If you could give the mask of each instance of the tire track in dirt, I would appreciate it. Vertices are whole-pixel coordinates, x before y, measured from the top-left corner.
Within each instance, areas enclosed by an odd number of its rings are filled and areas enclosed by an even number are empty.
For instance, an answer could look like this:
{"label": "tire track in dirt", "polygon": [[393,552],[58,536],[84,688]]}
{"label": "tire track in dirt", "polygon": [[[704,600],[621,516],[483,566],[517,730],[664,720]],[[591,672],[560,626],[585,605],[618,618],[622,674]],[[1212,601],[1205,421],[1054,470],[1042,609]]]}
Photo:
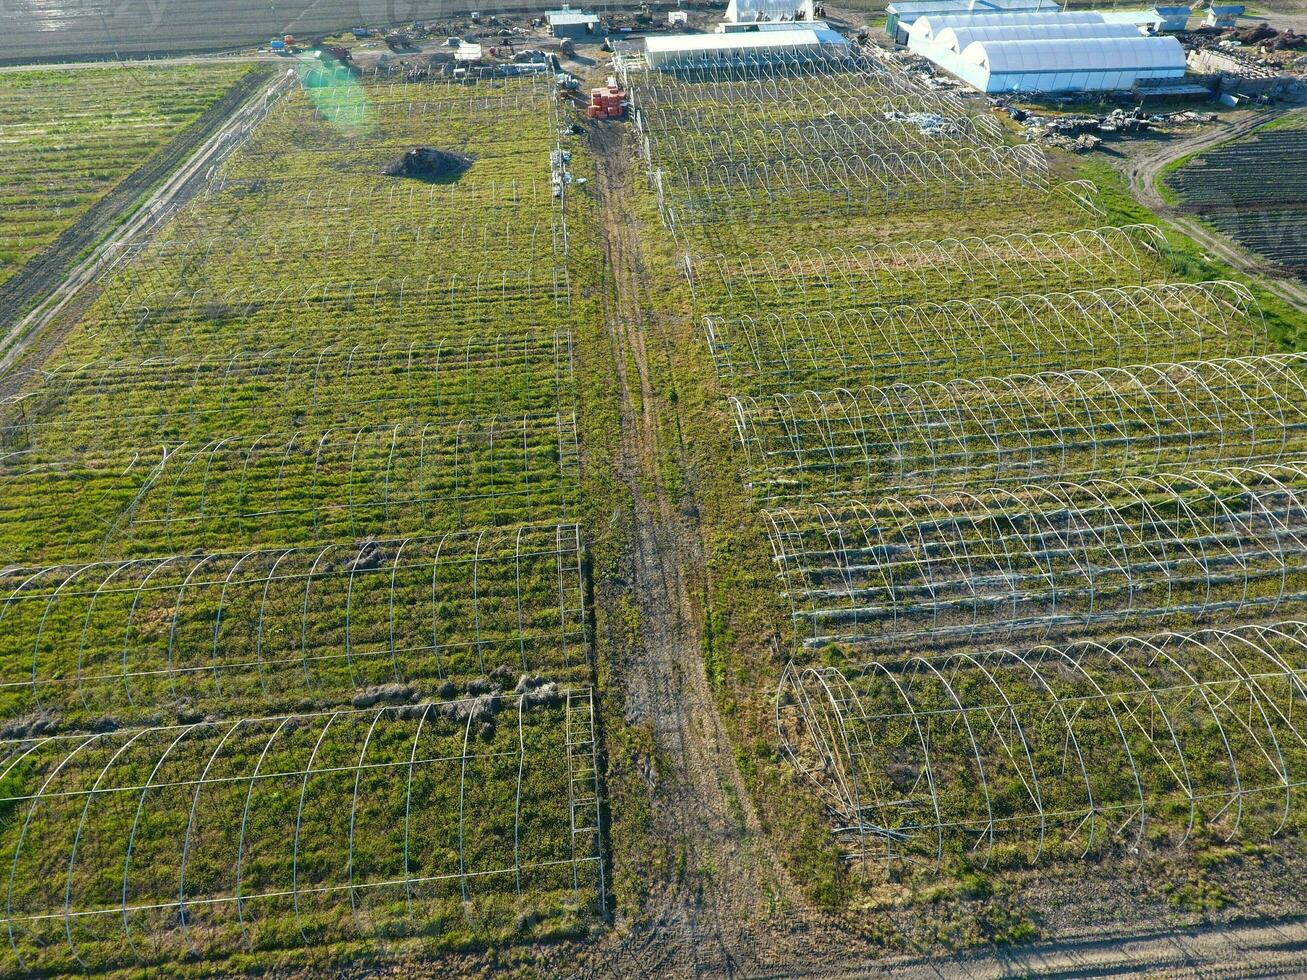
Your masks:
{"label": "tire track in dirt", "polygon": [[266,85],[271,73],[268,69],[255,69],[243,77],[180,133],[139,167],[128,175],[0,287],[0,330],[7,332],[16,325],[21,317],[51,296],[64,282],[80,259],[143,207],[145,196],[179,168],[202,144],[213,136],[249,98]]}
{"label": "tire track in dirt", "polygon": [[1186,235],[1201,245],[1213,255],[1242,272],[1257,278],[1264,287],[1301,310],[1307,310],[1307,289],[1290,277],[1278,273],[1273,263],[1244,249],[1231,239],[1214,231],[1180,209],[1169,205],[1158,189],[1157,180],[1168,164],[1182,157],[1200,150],[1213,148],[1248,134],[1274,117],[1273,111],[1252,111],[1245,117],[1227,125],[1205,129],[1191,138],[1150,145],[1130,157],[1124,172],[1132,193],[1145,207],[1176,226]]}
{"label": "tire track in dirt", "polygon": [[649,907],[641,911],[648,924],[634,932],[619,926],[598,956],[592,971],[600,975],[755,976],[776,971],[776,944],[757,934],[767,896],[785,889],[735,765],[733,752],[714,703],[702,662],[702,627],[691,595],[703,561],[698,534],[662,485],[658,465],[658,401],[660,397],[651,375],[646,339],[654,317],[644,298],[646,280],[638,227],[625,196],[631,161],[621,127],[597,126],[593,141],[598,157],[598,185],[605,256],[611,280],[605,313],[622,402],[621,477],[632,497],[634,512],[631,588],[641,627],[632,662],[621,665],[625,718],[631,724],[650,726],[662,765],[653,790],[653,836],[679,870],[666,881],[652,883]]}
{"label": "tire track in dirt", "polygon": [[702,659],[703,626],[695,602],[705,563],[697,527],[665,490],[659,471],[659,393],[651,372],[647,338],[658,328],[641,246],[640,226],[631,213],[627,183],[635,176],[622,127],[600,124],[593,134],[604,253],[609,279],[605,300],[606,327],[621,398],[620,476],[631,496],[634,517],[626,587],[639,612],[639,634],[627,662],[613,665],[625,720],[651,729],[661,769],[651,781],[653,846],[675,856],[662,880],[650,883],[643,909],[626,909],[586,960],[583,975],[609,977],[886,977],[905,978],[1035,976],[1307,976],[1307,919],[1192,929],[1114,927],[1010,949],[983,949],[954,954],[895,954],[876,948],[808,904],[777,863],[735,764],[733,750],[716,708]]}

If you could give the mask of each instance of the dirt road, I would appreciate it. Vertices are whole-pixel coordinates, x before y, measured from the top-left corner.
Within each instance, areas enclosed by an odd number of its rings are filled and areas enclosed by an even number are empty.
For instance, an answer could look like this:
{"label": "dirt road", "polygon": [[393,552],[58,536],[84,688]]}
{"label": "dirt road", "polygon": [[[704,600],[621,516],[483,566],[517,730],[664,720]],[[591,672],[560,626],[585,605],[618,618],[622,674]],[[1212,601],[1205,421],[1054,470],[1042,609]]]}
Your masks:
{"label": "dirt road", "polygon": [[701,656],[702,632],[689,585],[701,566],[697,535],[663,488],[657,465],[659,393],[652,382],[646,338],[654,323],[644,293],[645,274],[639,234],[624,192],[631,170],[622,131],[612,126],[599,128],[594,145],[601,154],[598,178],[605,256],[613,280],[606,316],[622,400],[622,477],[634,501],[633,590],[642,630],[634,662],[622,666],[627,721],[650,724],[664,771],[658,773],[654,805],[654,835],[659,845],[679,856],[676,878],[654,884],[652,907],[643,911],[653,926],[633,933],[620,922],[594,968],[594,973],[618,976],[732,976],[770,973],[771,945],[755,931],[767,895],[777,891],[775,863],[761,850],[763,838],[733,762],[734,757],[712,699]]}
{"label": "dirt road", "polygon": [[1157,189],[1157,178],[1168,164],[1195,151],[1209,148],[1246,134],[1275,116],[1271,110],[1252,111],[1230,124],[1207,127],[1189,139],[1167,141],[1149,145],[1131,156],[1125,172],[1134,196],[1149,209],[1172,223],[1214,255],[1242,272],[1259,277],[1266,288],[1300,309],[1307,310],[1307,289],[1297,280],[1268,275],[1268,263],[1207,227],[1194,218],[1169,205]]}
{"label": "dirt road", "polygon": [[621,398],[621,477],[633,501],[634,531],[630,547],[628,592],[639,611],[639,636],[628,662],[613,665],[627,722],[651,728],[661,766],[651,784],[654,847],[676,856],[664,880],[651,883],[645,909],[624,911],[587,963],[585,975],[609,977],[996,977],[1020,974],[1035,976],[1289,976],[1307,973],[1307,922],[1262,923],[1184,932],[1162,927],[1075,936],[1010,950],[981,950],[950,956],[887,956],[808,905],[774,858],[741,780],[704,671],[701,614],[694,601],[704,571],[699,531],[664,488],[658,467],[660,390],[651,371],[650,342],[661,329],[647,291],[649,282],[638,223],[631,213],[627,182],[638,178],[620,127],[600,127],[592,142],[598,156],[597,186],[610,288],[606,297],[606,322]]}

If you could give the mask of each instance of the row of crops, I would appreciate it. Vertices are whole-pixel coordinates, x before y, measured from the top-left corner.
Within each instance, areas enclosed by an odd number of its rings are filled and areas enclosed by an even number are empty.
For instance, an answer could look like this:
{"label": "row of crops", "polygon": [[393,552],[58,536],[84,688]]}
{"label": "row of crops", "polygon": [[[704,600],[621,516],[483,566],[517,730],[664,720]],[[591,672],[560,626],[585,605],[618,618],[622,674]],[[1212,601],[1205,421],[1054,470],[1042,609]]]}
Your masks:
{"label": "row of crops", "polygon": [[773,547],[776,601],[791,615],[793,656],[776,690],[777,737],[795,772],[826,807],[837,835],[854,858],[938,862],[955,855],[996,866],[1183,842],[1197,831],[1272,837],[1302,822],[1296,791],[1305,774],[1303,626],[1293,621],[1307,596],[1307,417],[1303,413],[1307,359],[1273,350],[1253,295],[1235,282],[1175,282],[1164,239],[1152,225],[1110,226],[1086,185],[1059,179],[1030,147],[1010,148],[992,121],[912,82],[892,66],[842,53],[787,63],[657,73],[627,59],[640,147],[664,223],[674,236],[746,480]]}
{"label": "row of crops", "polygon": [[[313,61],[197,197],[151,234],[121,244],[88,311],[38,373],[0,403],[0,860],[8,970],[72,970],[319,947],[354,957],[373,938],[430,949],[583,935],[606,909],[583,539],[577,521],[579,447],[565,202],[551,193],[549,164],[559,125],[549,84],[529,77],[409,82],[379,72],[364,78]],[[461,176],[429,182],[383,176],[383,167],[415,146],[437,146],[473,160]]]}
{"label": "row of crops", "polygon": [[1307,162],[1307,116],[1297,114],[1256,130],[1245,137],[1200,154],[1165,176],[1166,185],[1180,200],[1181,205],[1241,245],[1291,274],[1307,278]]}
{"label": "row of crops", "polygon": [[0,199],[6,217],[0,239],[0,283],[10,278],[20,267],[78,219],[105,194],[199,116],[250,69],[245,65],[222,64],[151,69],[143,71],[109,68],[6,72],[0,79],[0,172],[6,174]]}

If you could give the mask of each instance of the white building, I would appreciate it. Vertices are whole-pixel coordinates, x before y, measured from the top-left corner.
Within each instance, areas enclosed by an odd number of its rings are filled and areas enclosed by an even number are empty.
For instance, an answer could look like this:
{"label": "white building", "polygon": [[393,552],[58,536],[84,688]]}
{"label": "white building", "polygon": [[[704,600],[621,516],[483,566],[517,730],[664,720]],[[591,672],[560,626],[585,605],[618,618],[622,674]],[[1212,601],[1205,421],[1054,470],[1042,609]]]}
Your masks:
{"label": "white building", "polygon": [[816,60],[838,54],[849,47],[849,42],[844,36],[827,28],[796,27],[791,30],[773,30],[752,32],[720,33],[678,36],[650,36],[645,39],[647,65],[656,69],[753,64],[770,61]]}
{"label": "white building", "polygon": [[922,49],[939,47],[960,55],[969,44],[978,41],[1071,40],[1085,38],[1086,28],[1091,29],[1094,38],[1137,38],[1141,36],[1137,27],[1127,24],[1069,24],[1056,22],[1024,25],[1014,25],[999,21],[994,23],[943,27],[926,41],[914,33],[910,40],[910,49],[930,55]]}
{"label": "white building", "polygon": [[914,20],[908,31],[908,43],[910,47],[930,41],[946,27],[965,28],[992,25],[1011,27],[1042,25],[1076,25],[1094,27],[1104,24],[1104,18],[1100,13],[1086,11],[1064,13],[1054,10],[1048,12],[1026,11],[996,14],[992,12],[944,13],[922,16]]}
{"label": "white building", "polygon": [[1074,39],[976,40],[950,59],[951,65],[940,64],[972,86],[986,93],[1106,91],[1128,90],[1141,80],[1182,78],[1186,70],[1185,50],[1174,37],[1138,37],[1085,37]]}
{"label": "white building", "polygon": [[1060,4],[1054,0],[895,0],[886,7],[885,31],[899,44],[908,44],[908,29],[920,18],[935,16],[987,16],[1032,13],[1050,17],[1061,12]]}
{"label": "white building", "polygon": [[729,0],[725,18],[727,23],[751,23],[775,21],[810,21],[814,19],[814,0]]}

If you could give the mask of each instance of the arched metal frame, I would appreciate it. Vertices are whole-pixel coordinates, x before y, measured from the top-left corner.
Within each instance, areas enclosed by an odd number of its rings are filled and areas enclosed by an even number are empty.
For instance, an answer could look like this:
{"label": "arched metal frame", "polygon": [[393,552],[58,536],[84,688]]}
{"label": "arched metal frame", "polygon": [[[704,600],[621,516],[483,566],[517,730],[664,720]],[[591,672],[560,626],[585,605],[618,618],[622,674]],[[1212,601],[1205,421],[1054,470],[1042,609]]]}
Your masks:
{"label": "arched metal frame", "polygon": [[9,664],[0,694],[8,711],[20,713],[34,707],[117,707],[124,711],[185,691],[194,697],[228,699],[239,694],[285,702],[308,690],[324,696],[371,684],[487,675],[497,671],[545,670],[557,678],[587,668],[582,545],[577,525],[543,525],[452,532],[439,536],[195,555],[7,571],[0,582],[0,663]]}
{"label": "arched metal frame", "polygon": [[[539,414],[441,422],[412,420],[394,424],[329,427],[319,434],[310,430],[213,439],[201,445],[183,444],[154,451],[144,447],[62,458],[30,451],[0,463],[0,490],[15,500],[26,540],[38,545],[47,561],[56,545],[62,554],[124,553],[129,547],[157,552],[192,546],[230,546],[242,540],[268,540],[274,531],[286,543],[392,532],[417,525],[430,531],[483,524],[498,526],[574,516],[579,489],[577,416]],[[91,498],[106,522],[58,534],[66,515]],[[9,561],[32,561],[33,555],[13,554],[0,544],[0,555]],[[48,533],[33,533],[44,522]]]}
{"label": "arched metal frame", "polygon": [[942,289],[955,290],[959,280],[965,284],[968,298],[1012,296],[1060,287],[1067,282],[1093,283],[1096,287],[1141,285],[1168,244],[1156,225],[1138,224],[1049,232],[997,234],[990,236],[868,243],[855,245],[734,255],[730,258],[721,253],[685,258],[687,276],[696,305],[710,311],[723,301],[744,301],[775,313],[788,306],[833,309],[864,299],[879,305],[928,297]]}
{"label": "arched metal frame", "polygon": [[[439,248],[446,277],[453,272],[472,280],[509,256],[515,256],[514,270],[553,269],[553,274],[529,278],[527,288],[567,281],[567,271],[549,229],[557,216],[537,213],[533,219],[512,215],[476,224],[434,222],[409,228],[378,221],[335,231],[329,228],[309,237],[302,228],[266,228],[252,234],[248,229],[214,228],[183,215],[169,223],[165,233],[116,244],[114,258],[96,282],[118,312],[157,307],[149,298],[171,294],[187,285],[215,292],[232,275],[228,257],[239,255],[246,291],[273,288],[289,279],[320,281],[340,276],[342,268],[356,262],[360,270],[381,267],[393,269],[430,267],[424,256]],[[561,303],[570,298],[564,289],[557,298]],[[410,196],[417,194],[417,187],[409,187]]]}
{"label": "arched metal frame", "polygon": [[737,435],[755,478],[754,489],[769,501],[799,499],[808,494],[972,485],[1051,478],[1115,476],[1195,465],[1214,466],[1277,462],[1307,452],[1307,355],[1273,354],[1255,357],[952,380],[947,383],[900,384],[773,395],[767,400],[731,395]]}
{"label": "arched metal frame", "polygon": [[783,593],[805,645],[814,649],[830,643],[897,644],[914,637],[940,645],[995,634],[1037,635],[1179,618],[1227,621],[1243,615],[1272,615],[1282,606],[1307,601],[1307,470],[1299,463],[994,488],[927,491],[912,496],[888,494],[867,502],[853,499],[763,512]]}
{"label": "arched metal frame", "polygon": [[47,370],[38,386],[0,401],[0,448],[60,450],[205,442],[226,437],[235,427],[258,435],[299,411],[303,426],[323,430],[333,425],[380,424],[397,417],[453,419],[547,412],[575,412],[574,347],[570,332],[525,333],[517,336],[499,335],[433,343],[334,344],[323,347],[236,349],[194,358],[104,359]]}
{"label": "arched metal frame", "polygon": [[[0,742],[6,900],[7,970],[68,971],[360,938],[415,939],[452,927],[498,935],[577,929],[606,914],[595,710],[590,691],[555,686],[588,679],[581,530],[566,521],[576,498],[576,407],[571,334],[557,328],[569,311],[567,193],[552,197],[544,176],[562,124],[550,76],[511,79],[489,70],[440,94],[403,73],[372,73],[372,102],[333,115],[334,123],[395,123],[370,144],[412,147],[443,116],[502,123],[506,109],[531,115],[539,146],[485,128],[480,174],[457,187],[388,180],[286,193],[286,154],[355,153],[303,98],[266,106],[190,205],[156,213],[148,235],[123,247],[98,282],[101,295],[67,346],[85,360],[30,376],[21,395],[0,400],[0,480],[10,491],[133,468],[142,485],[109,525],[117,554],[146,556],[18,568],[0,560],[0,714],[12,718],[37,708],[58,711],[60,728],[93,732]],[[435,248],[448,255],[444,273],[351,282],[350,260],[416,259]],[[233,519],[267,534],[270,512],[302,518],[325,542],[301,548],[289,533],[254,551],[233,538]],[[169,554],[131,534],[160,525],[181,539],[195,523],[224,523],[219,550]],[[448,688],[486,693],[475,699],[350,709],[344,705],[420,698]],[[146,724],[172,712],[222,718],[161,728],[105,730],[96,720]],[[526,152],[540,176],[481,178],[500,161]],[[443,223],[400,232],[390,215],[439,214]],[[412,504],[422,513],[388,533],[424,532],[377,540],[396,510]],[[244,277],[223,274],[227,253],[260,265]],[[243,219],[277,201],[277,230]],[[327,711],[269,718],[232,717],[314,705]]]}
{"label": "arched metal frame", "polygon": [[764,396],[773,393],[914,381],[930,375],[952,378],[1227,357],[1255,353],[1265,341],[1266,330],[1260,309],[1246,287],[1231,281],[1165,284],[920,304],[736,317],[704,316],[704,330],[722,385],[738,395]]}
{"label": "arched metal frame", "polygon": [[[234,339],[259,347],[291,309],[303,318],[318,317],[313,336],[342,344],[364,328],[384,326],[387,335],[421,338],[433,318],[442,321],[442,333],[452,339],[464,334],[470,339],[495,323],[520,323],[526,328],[546,329],[568,313],[565,284],[551,271],[545,274],[529,269],[485,270],[466,275],[384,278],[367,281],[297,281],[292,285],[216,289],[211,287],[172,286],[141,292],[124,292],[122,306],[102,309],[88,323],[107,338],[140,350],[172,352],[202,349],[220,338],[228,344]],[[118,294],[108,292],[104,303],[109,304]]]}
{"label": "arched metal frame", "polygon": [[1051,179],[1043,154],[1033,145],[1008,146],[994,120],[966,111],[958,99],[928,91],[892,66],[850,52],[824,48],[815,56],[743,58],[729,65],[707,64],[659,70],[639,69],[631,59],[622,58],[620,70],[632,96],[637,143],[651,177],[664,223],[676,234],[683,225],[726,218],[753,221],[850,211],[907,210],[999,200],[1016,189],[1030,195],[1052,194],[1063,187]]}
{"label": "arched metal frame", "polygon": [[591,692],[524,680],[517,693],[492,693],[460,699],[0,742],[1,804],[14,815],[0,834],[7,964],[19,970],[66,970],[96,964],[153,962],[288,944],[285,922],[293,922],[303,942],[414,933],[418,921],[502,921],[511,929],[525,894],[543,919],[602,918],[608,906],[600,840],[594,706]]}
{"label": "arched metal frame", "polygon": [[957,847],[976,863],[1041,859],[1049,849],[1060,855],[1118,846],[1134,854],[1159,838],[1169,845],[1183,844],[1201,824],[1229,841],[1240,835],[1271,837],[1283,832],[1296,809],[1298,792],[1307,779],[1307,732],[1295,704],[1307,696],[1307,624],[1296,622],[1081,641],[1062,648],[1047,646],[877,660],[857,669],[789,666],[781,679],[775,716],[783,753],[819,795],[853,853],[886,861],[941,861]]}

